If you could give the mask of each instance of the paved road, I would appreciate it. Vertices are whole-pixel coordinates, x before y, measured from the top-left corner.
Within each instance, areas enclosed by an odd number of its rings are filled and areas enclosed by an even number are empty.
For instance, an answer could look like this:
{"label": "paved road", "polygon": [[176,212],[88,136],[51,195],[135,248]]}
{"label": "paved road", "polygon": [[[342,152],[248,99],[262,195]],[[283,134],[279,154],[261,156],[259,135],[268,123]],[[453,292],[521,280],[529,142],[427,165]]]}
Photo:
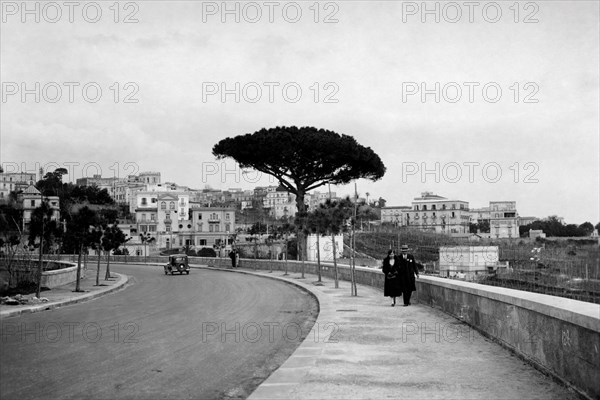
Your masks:
{"label": "paved road", "polygon": [[44,399],[73,398],[113,399],[134,398],[142,399],[223,398],[245,397],[292,353],[312,327],[319,307],[311,296],[282,282],[249,275],[199,269],[193,269],[189,276],[164,276],[158,266],[114,266],[115,271],[131,275],[133,283],[122,291],[88,302],[44,312],[3,319],[0,359],[0,399]]}

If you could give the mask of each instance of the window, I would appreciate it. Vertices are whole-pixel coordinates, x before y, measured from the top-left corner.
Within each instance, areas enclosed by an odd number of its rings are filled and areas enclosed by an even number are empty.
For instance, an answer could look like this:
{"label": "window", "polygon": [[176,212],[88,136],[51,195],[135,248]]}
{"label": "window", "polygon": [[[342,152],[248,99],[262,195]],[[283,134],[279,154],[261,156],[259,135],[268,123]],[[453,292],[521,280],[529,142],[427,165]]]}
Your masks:
{"label": "window", "polygon": [[446,209],[446,205],[444,203],[442,206],[442,210],[445,210]]}
{"label": "window", "polygon": [[141,214],[141,219],[144,223],[146,220],[146,214],[144,213],[145,214]]}
{"label": "window", "polygon": [[215,224],[214,227],[214,232],[219,232],[220,230],[220,226],[217,224]]}
{"label": "window", "polygon": [[202,213],[198,213],[198,220],[202,220]]}
{"label": "window", "polygon": [[152,204],[157,203],[157,199],[156,198],[152,198],[151,201],[151,203],[154,203]]}
{"label": "window", "polygon": [[156,225],[149,225],[149,232],[156,232]]}
{"label": "window", "polygon": [[418,211],[419,210],[419,206],[417,205],[415,205],[415,210]]}
{"label": "window", "polygon": [[30,203],[31,207],[35,207],[35,200],[30,200]]}
{"label": "window", "polygon": [[206,246],[207,244],[207,243],[206,239],[199,239],[199,245],[202,246]]}
{"label": "window", "polygon": [[[171,227],[172,226],[168,225],[166,227],[166,232],[171,232]],[[167,241],[169,240],[168,238]]]}
{"label": "window", "polygon": [[209,226],[209,232],[214,232],[214,227],[211,223]]}
{"label": "window", "polygon": [[150,220],[152,221],[156,221],[156,215],[153,213],[151,213],[150,216]]}
{"label": "window", "polygon": [[164,202],[161,202],[161,210],[166,210],[166,202],[162,201]]}
{"label": "window", "polygon": [[169,208],[172,210],[176,209],[175,208],[175,204],[172,200],[169,204]]}
{"label": "window", "polygon": [[202,231],[203,229],[203,223],[199,223],[197,224],[198,228],[198,231]]}
{"label": "window", "polygon": [[423,205],[423,210],[426,211],[427,209],[427,205]]}
{"label": "window", "polygon": [[147,205],[147,200],[146,198],[142,198],[141,201],[141,205],[143,206]]}
{"label": "window", "polygon": [[225,220],[228,221],[230,220],[230,215],[231,214],[227,213],[225,215]]}
{"label": "window", "polygon": [[225,231],[228,232],[230,231],[230,225],[231,224],[227,223],[225,225]]}
{"label": "window", "polygon": [[[434,205],[436,204],[432,205],[432,210],[436,210],[436,205]],[[434,214],[435,216],[435,213]]]}

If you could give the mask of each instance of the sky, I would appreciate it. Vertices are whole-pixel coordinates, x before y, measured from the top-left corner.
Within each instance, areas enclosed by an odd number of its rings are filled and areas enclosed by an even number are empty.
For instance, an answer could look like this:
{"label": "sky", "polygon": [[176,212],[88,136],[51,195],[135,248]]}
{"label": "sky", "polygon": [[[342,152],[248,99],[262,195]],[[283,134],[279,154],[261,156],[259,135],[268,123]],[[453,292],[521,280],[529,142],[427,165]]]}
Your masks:
{"label": "sky", "polygon": [[[219,140],[276,126],[313,126],[352,136],[378,154],[388,170],[378,182],[357,180],[358,195],[387,199],[387,205],[408,205],[424,191],[469,202],[471,208],[487,207],[490,201],[516,200],[518,215],[542,217],[558,214],[568,223],[600,222],[600,158],[599,5],[597,1],[474,2],[312,1],[288,2],[185,1],[1,2],[0,45],[0,163],[6,172],[36,172],[40,167],[49,172],[60,166],[69,170],[68,181],[95,174],[122,177],[144,171],[160,171],[163,180],[194,188],[247,189],[276,183],[273,178],[251,171],[241,171],[233,160],[216,160],[211,149]],[[338,195],[352,194],[355,185],[332,187]]]}

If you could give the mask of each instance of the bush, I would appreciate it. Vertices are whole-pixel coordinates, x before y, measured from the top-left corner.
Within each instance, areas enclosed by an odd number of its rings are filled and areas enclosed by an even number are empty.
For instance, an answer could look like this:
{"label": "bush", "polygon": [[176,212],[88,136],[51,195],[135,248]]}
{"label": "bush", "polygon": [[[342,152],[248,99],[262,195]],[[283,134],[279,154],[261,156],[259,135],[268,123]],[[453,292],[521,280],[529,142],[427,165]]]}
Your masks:
{"label": "bush", "polygon": [[197,256],[202,257],[216,257],[216,253],[214,249],[213,248],[205,247],[197,251]]}

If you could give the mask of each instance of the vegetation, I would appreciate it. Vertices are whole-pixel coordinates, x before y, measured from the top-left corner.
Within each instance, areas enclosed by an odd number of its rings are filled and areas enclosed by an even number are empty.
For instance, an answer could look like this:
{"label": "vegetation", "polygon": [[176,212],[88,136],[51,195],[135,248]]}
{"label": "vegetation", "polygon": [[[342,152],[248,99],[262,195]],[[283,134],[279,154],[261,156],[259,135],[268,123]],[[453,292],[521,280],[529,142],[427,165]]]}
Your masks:
{"label": "vegetation", "polygon": [[[589,222],[585,222],[579,225],[573,224],[563,224],[557,216],[550,216],[542,220],[536,221],[530,224],[519,227],[519,233],[522,238],[528,235],[529,230],[541,230],[549,237],[579,237],[590,236],[594,229],[594,225]],[[596,226],[597,228],[600,224],[599,222]]]}

